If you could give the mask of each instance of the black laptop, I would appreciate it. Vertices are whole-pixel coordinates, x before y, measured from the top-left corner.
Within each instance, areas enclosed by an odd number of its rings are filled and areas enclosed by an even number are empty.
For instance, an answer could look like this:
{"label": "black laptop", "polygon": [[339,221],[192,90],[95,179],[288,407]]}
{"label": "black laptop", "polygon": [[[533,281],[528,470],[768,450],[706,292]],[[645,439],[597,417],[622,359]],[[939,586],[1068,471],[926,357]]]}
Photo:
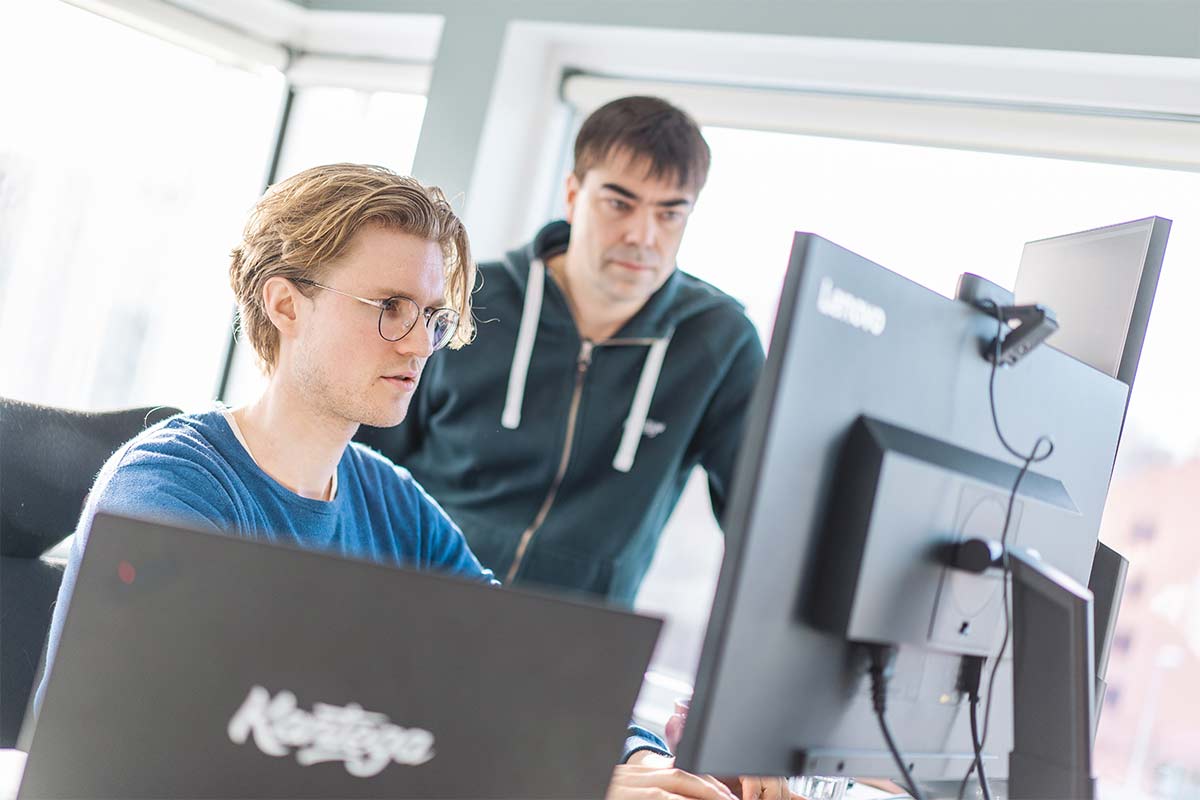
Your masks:
{"label": "black laptop", "polygon": [[32,740],[20,798],[100,797],[285,798],[601,798],[621,753],[626,726],[662,622],[622,611],[419,572],[107,515],[97,515]]}

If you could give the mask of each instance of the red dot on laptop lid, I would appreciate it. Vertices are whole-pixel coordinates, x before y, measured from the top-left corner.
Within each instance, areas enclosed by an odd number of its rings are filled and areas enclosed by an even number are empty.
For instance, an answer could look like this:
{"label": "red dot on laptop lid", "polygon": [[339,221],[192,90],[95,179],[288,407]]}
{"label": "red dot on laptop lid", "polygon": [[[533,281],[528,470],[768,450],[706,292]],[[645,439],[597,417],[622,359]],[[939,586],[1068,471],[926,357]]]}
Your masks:
{"label": "red dot on laptop lid", "polygon": [[121,581],[126,584],[132,584],[136,577],[136,570],[132,564],[123,560],[119,562],[117,573]]}

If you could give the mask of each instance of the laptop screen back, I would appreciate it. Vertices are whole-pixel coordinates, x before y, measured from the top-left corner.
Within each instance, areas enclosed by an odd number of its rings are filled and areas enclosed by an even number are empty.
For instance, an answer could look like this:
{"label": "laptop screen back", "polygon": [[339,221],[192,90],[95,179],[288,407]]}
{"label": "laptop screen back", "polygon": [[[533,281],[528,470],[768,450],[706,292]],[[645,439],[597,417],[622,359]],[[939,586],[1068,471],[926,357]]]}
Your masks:
{"label": "laptop screen back", "polygon": [[127,797],[602,797],[624,741],[625,729],[661,622],[621,611],[243,540],[102,515],[96,518],[34,736],[22,788],[22,797],[112,796]]}

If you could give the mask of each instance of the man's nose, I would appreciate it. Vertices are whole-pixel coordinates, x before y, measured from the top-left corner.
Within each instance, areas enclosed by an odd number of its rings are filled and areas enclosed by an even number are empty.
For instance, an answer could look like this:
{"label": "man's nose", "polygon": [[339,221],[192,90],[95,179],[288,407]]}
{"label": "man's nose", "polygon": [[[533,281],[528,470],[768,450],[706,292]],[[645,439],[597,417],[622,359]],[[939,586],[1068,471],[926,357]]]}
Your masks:
{"label": "man's nose", "polygon": [[433,351],[432,337],[425,323],[424,315],[421,315],[408,333],[393,343],[397,352],[406,355],[412,355],[424,359],[430,357]]}
{"label": "man's nose", "polygon": [[639,211],[631,215],[626,232],[625,240],[627,244],[648,248],[655,246],[657,239],[657,220],[653,208]]}

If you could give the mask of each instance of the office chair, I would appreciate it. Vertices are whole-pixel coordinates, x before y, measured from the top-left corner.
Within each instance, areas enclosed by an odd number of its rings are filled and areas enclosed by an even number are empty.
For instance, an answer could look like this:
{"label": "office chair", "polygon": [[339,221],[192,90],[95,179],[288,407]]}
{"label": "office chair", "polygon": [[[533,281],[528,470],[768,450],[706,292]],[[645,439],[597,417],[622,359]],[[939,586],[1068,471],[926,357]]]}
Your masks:
{"label": "office chair", "polygon": [[14,748],[40,662],[62,574],[62,565],[43,556],[73,532],[85,500],[97,473],[114,451],[142,430],[180,412],[174,408],[152,407],[95,413],[72,411],[0,398],[0,747]]}

